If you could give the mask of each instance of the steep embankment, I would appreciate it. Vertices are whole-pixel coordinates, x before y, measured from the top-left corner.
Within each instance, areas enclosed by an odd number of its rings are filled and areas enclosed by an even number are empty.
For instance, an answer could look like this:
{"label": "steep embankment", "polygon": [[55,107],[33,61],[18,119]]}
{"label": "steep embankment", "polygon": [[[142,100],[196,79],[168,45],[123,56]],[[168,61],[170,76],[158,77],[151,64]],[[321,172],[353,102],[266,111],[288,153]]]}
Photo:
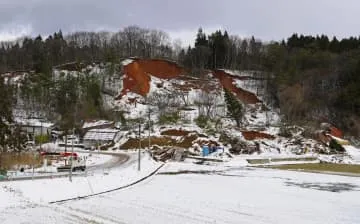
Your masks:
{"label": "steep embankment", "polygon": [[255,104],[261,102],[255,94],[245,90],[237,87],[235,84],[235,79],[242,79],[240,78],[241,77],[237,78],[234,77],[222,70],[214,70],[213,74],[219,81],[223,87],[224,88],[229,90],[235,94],[239,99],[245,103],[250,104]]}
{"label": "steep embankment", "polygon": [[183,73],[183,69],[179,66],[176,63],[164,60],[148,59],[135,59],[134,61],[124,66],[123,71],[126,75],[123,80],[123,88],[120,95],[120,98],[128,92],[136,93],[140,95],[145,96],[149,93],[150,87],[151,76],[163,79],[169,79],[179,77]]}
{"label": "steep embankment", "polygon": [[[123,88],[118,98],[118,99],[130,92],[145,96],[149,93],[151,84],[150,84],[152,76],[160,79],[180,79],[184,81],[182,86],[177,83],[172,84],[179,89],[188,89],[191,85],[191,88],[195,89],[199,88],[204,89],[206,86],[210,88],[211,84],[205,85],[204,81],[198,80],[194,80],[181,76],[186,73],[183,68],[178,65],[174,62],[157,59],[135,59],[123,67],[123,71],[125,75],[123,82]],[[243,79],[240,77],[235,77],[222,70],[216,70],[211,72],[219,81],[222,87],[232,91],[242,102],[249,104],[255,104],[261,102],[255,94],[237,86],[235,81]],[[210,82],[208,79],[206,83]]]}

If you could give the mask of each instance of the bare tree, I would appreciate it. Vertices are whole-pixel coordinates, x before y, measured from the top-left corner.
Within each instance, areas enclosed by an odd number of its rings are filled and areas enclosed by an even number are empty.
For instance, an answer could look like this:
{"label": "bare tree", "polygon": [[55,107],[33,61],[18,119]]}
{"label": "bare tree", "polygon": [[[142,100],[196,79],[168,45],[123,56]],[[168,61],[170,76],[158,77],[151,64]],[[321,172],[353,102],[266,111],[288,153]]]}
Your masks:
{"label": "bare tree", "polygon": [[172,46],[174,50],[173,55],[174,53],[173,57],[177,60],[179,59],[180,52],[184,49],[182,47],[182,43],[181,39],[175,39],[172,44]]}
{"label": "bare tree", "polygon": [[173,108],[178,106],[177,100],[175,94],[173,93],[167,93],[154,92],[148,97],[147,101],[150,105],[155,106],[157,107],[159,112],[160,116],[163,115],[168,112]]}
{"label": "bare tree", "polygon": [[202,92],[198,93],[196,98],[194,104],[197,105],[199,111],[199,115],[203,115],[209,117],[211,117],[216,106],[216,102],[217,98],[218,97],[216,93],[212,92],[200,91]]}
{"label": "bare tree", "polygon": [[179,89],[176,89],[172,92],[174,92],[175,96],[183,102],[185,107],[189,105],[190,104],[189,99],[189,95],[188,91],[183,90]]}

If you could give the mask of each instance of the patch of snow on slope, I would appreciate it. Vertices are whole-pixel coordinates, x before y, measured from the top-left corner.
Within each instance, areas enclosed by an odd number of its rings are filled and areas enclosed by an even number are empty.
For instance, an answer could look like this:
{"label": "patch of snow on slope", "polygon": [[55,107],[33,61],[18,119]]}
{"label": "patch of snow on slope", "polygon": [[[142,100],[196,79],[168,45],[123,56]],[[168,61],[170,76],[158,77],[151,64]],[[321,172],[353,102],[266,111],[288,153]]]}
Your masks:
{"label": "patch of snow on slope", "polygon": [[105,125],[110,125],[114,123],[113,121],[101,120],[96,120],[94,121],[89,121],[84,123],[82,127],[84,129],[98,126]]}
{"label": "patch of snow on slope", "polygon": [[233,76],[240,77],[253,77],[256,72],[257,71],[244,71],[234,70],[224,69],[223,71],[228,74]]}
{"label": "patch of snow on slope", "polygon": [[149,95],[156,92],[157,93],[172,93],[173,91],[173,87],[170,81],[169,81],[165,79],[161,79],[154,76],[150,75],[151,80],[150,82],[150,86]]}
{"label": "patch of snow on slope", "polygon": [[345,145],[342,147],[344,147],[347,153],[348,154],[349,154],[355,163],[360,164],[360,149],[357,148],[353,146],[349,145]]}
{"label": "patch of snow on slope", "polygon": [[259,93],[260,89],[259,86],[259,81],[255,80],[248,79],[244,80],[235,79],[233,83],[237,87],[239,88],[255,94],[256,95],[260,95]]}
{"label": "patch of snow on slope", "polygon": [[124,60],[120,63],[124,66],[128,65],[129,64],[133,63],[134,60],[130,59],[126,59]]}

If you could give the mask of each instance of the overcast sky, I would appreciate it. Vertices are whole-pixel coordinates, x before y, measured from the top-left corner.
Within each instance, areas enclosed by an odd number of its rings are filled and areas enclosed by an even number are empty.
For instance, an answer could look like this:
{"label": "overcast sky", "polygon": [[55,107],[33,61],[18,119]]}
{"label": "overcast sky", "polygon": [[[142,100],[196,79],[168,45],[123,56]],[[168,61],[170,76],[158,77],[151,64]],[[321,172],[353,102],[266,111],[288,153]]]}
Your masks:
{"label": "overcast sky", "polygon": [[265,40],[279,40],[287,37],[294,33],[335,35],[339,37],[358,36],[360,32],[360,0],[354,0],[0,0],[0,40],[9,40],[25,35],[50,34],[60,29],[65,33],[79,30],[98,31],[102,30],[115,31],[129,25],[137,25],[141,27],[161,29],[169,33],[172,38],[181,38],[184,44],[191,43],[200,25],[208,33],[220,28],[228,30],[229,34],[237,34],[243,36],[253,36]]}

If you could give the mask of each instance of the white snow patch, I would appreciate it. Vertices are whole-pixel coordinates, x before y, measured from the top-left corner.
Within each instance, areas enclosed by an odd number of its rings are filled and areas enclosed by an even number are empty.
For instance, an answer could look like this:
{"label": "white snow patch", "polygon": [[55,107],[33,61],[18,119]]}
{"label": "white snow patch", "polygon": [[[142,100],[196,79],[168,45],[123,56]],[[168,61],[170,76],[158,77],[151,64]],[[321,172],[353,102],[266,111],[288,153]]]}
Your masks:
{"label": "white snow patch", "polygon": [[347,153],[348,154],[349,154],[355,163],[360,164],[360,149],[350,145],[345,145],[342,147],[344,147]]}
{"label": "white snow patch", "polygon": [[130,59],[126,59],[124,60],[120,63],[124,66],[125,66],[134,62],[134,60]]}
{"label": "white snow patch", "polygon": [[114,123],[113,121],[101,120],[98,120],[94,121],[90,121],[84,122],[83,126],[82,127],[83,129],[99,126],[106,125],[110,125]]}

